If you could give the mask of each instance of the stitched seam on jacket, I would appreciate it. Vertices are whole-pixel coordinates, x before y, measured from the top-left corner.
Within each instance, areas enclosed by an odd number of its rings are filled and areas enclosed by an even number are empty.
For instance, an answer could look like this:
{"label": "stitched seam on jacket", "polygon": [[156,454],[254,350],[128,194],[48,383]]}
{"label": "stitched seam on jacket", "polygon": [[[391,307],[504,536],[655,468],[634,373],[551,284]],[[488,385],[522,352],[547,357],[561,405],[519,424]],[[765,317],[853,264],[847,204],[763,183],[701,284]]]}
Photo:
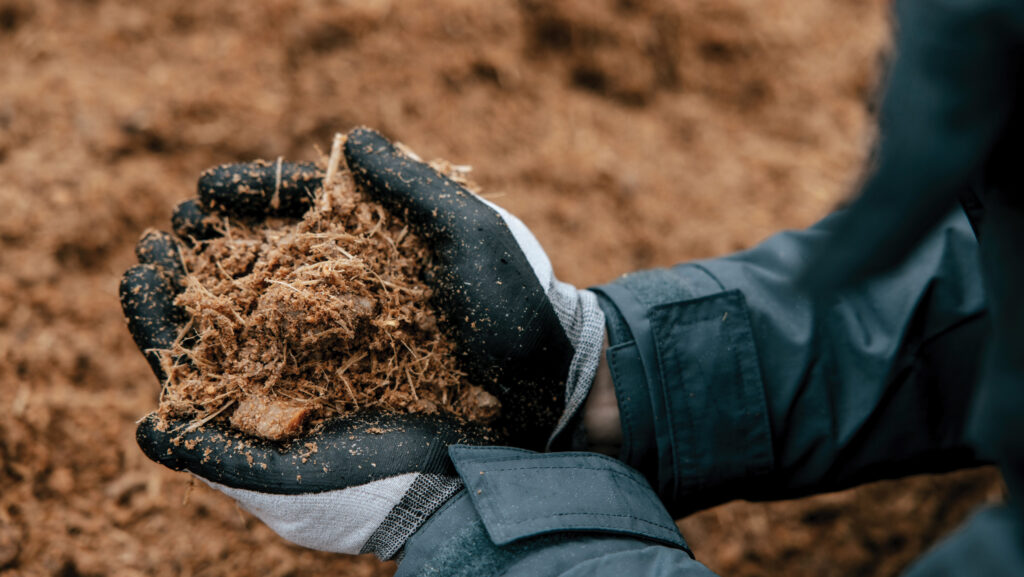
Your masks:
{"label": "stitched seam on jacket", "polygon": [[630,519],[636,521],[672,532],[674,528],[677,534],[679,530],[673,526],[670,528],[669,526],[654,522],[630,515],[613,514],[605,513],[555,513],[534,517],[518,521],[509,521],[503,522],[503,525],[512,526],[535,522],[541,520],[557,517],[571,516],[584,517],[606,517]]}
{"label": "stitched seam on jacket", "polygon": [[[484,506],[491,514],[503,519],[499,522],[506,526],[515,526],[544,519],[562,516],[602,517],[627,518],[672,532],[673,527],[629,515],[605,513],[557,513],[544,515],[518,521],[510,521],[503,515],[496,515],[496,511],[491,506],[479,503],[471,491],[470,495],[473,501],[478,507]],[[531,467],[511,467],[496,469],[490,471],[518,471],[551,469],[556,470],[584,470],[604,472],[623,477],[626,481],[645,489],[649,488],[645,480],[636,478],[635,473],[590,467],[562,466],[535,466]],[[646,506],[656,506],[661,503],[651,495],[646,495]],[[467,486],[478,487],[477,483],[467,482]],[[674,533],[679,533],[676,527]]]}
{"label": "stitched seam on jacket", "polygon": [[[558,457],[577,456],[604,461],[620,467],[625,465],[619,460],[608,456],[595,453],[579,452],[569,452],[549,453],[539,454],[528,450],[511,448],[502,448],[493,451],[496,452],[516,452],[525,456],[521,458],[479,459],[473,459],[461,461],[461,464],[470,464],[475,465],[497,463],[507,463],[520,462],[526,460],[532,460],[536,458],[545,459],[550,459],[557,455]],[[472,452],[478,451],[477,447],[472,447],[464,452]],[[463,452],[456,448],[456,453]]]}
{"label": "stitched seam on jacket", "polygon": [[620,418],[620,426],[624,419],[628,426],[623,428],[624,435],[623,442],[624,451],[623,460],[627,463],[632,460],[634,451],[631,441],[637,437],[633,424],[633,416],[629,402],[624,404],[619,389],[614,384],[620,381],[620,362],[617,355],[606,355],[612,377],[613,387],[620,412],[626,419]]}
{"label": "stitched seam on jacket", "polygon": [[[617,282],[604,286],[605,294],[618,308],[623,318],[632,320],[626,321],[634,337],[643,370],[643,377],[646,383],[647,403],[651,406],[654,434],[653,459],[655,463],[653,477],[656,484],[655,489],[660,495],[662,487],[667,486],[671,490],[670,482],[662,473],[663,465],[672,468],[673,457],[671,447],[675,447],[675,436],[672,426],[663,431],[661,424],[667,419],[664,386],[660,384],[662,377],[660,353],[654,336],[654,324],[652,320],[652,312],[656,309],[644,297],[634,284],[640,277],[635,274],[622,276]],[[666,441],[669,447],[666,456],[667,462],[662,459]]]}
{"label": "stitched seam on jacket", "polygon": [[[687,264],[703,272],[708,277],[719,287],[719,291],[724,292],[728,292],[729,290],[713,273],[702,264],[699,262],[692,262]],[[709,295],[703,295],[706,296],[711,296]]]}
{"label": "stitched seam on jacket", "polygon": [[[676,450],[680,445],[677,441],[677,432],[672,419],[673,413],[677,412],[685,415],[686,422],[692,424],[695,420],[689,404],[685,404],[681,407],[673,407],[672,398],[667,390],[669,381],[666,374],[666,359],[662,358],[662,348],[666,336],[658,334],[667,330],[671,333],[677,330],[681,331],[687,326],[692,325],[694,321],[676,326],[669,326],[668,319],[673,316],[672,312],[685,303],[690,305],[691,301],[663,304],[650,310],[650,322],[655,354],[657,359],[660,384],[662,388],[662,400],[667,421],[665,429],[668,433],[670,449],[667,456],[672,474],[672,480],[665,482],[670,488],[673,501],[678,499],[679,488],[682,475],[679,456]],[[687,384],[682,382],[680,377],[680,388],[685,389]]]}
{"label": "stitched seam on jacket", "polygon": [[611,469],[583,466],[561,465],[552,465],[548,466],[536,466],[516,467],[512,466],[504,467],[490,467],[483,472],[494,471],[510,471],[556,469],[589,470],[606,472],[626,477],[631,480],[639,482],[634,473]]}

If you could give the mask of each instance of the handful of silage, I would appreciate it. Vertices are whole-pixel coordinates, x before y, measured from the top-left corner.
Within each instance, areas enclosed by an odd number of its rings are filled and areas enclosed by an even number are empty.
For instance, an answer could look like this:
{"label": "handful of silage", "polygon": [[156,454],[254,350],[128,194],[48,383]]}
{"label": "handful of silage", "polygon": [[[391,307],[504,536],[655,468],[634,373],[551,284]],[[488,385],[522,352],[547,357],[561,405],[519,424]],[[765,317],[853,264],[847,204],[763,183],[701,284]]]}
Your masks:
{"label": "handful of silage", "polygon": [[420,278],[432,259],[428,247],[399,220],[357,188],[345,165],[335,166],[309,210],[300,221],[270,221],[246,224],[224,218],[220,222],[222,236],[181,248],[186,272],[185,289],[175,301],[191,318],[172,349],[161,357],[169,381],[159,402],[161,415],[191,419],[194,427],[216,418],[228,418],[233,427],[253,435],[274,440],[294,437],[310,425],[330,417],[364,410],[450,413],[464,419],[490,421],[500,409],[497,399],[479,387],[470,385],[457,365],[455,346],[438,327],[445,320],[430,304],[432,293]]}

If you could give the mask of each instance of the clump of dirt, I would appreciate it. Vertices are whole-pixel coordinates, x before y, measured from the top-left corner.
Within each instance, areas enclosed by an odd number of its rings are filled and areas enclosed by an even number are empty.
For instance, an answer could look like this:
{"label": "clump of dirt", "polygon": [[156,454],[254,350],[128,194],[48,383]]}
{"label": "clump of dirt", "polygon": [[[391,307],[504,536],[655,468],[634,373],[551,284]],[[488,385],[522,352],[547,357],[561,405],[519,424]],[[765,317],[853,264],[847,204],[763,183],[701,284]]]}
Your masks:
{"label": "clump of dirt", "polygon": [[359,189],[343,162],[330,175],[302,220],[246,223],[223,219],[221,236],[182,248],[186,287],[175,301],[190,317],[174,347],[161,357],[169,381],[160,400],[161,415],[193,420],[193,427],[219,417],[229,417],[232,426],[249,434],[275,440],[293,437],[318,420],[366,409],[451,414],[463,419],[488,422],[498,414],[498,400],[481,388],[471,385],[457,365],[455,345],[438,329],[443,317],[430,305],[432,291],[421,278],[432,257],[427,245],[401,221]]}

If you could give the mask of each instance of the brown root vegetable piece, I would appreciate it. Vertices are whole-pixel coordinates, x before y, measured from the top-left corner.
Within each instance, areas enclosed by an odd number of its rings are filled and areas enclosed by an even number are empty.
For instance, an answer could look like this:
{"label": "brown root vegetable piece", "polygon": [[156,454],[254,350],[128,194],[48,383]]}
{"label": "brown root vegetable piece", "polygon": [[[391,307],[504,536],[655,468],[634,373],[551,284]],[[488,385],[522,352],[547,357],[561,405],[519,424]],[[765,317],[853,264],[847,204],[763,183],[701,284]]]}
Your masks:
{"label": "brown root vegetable piece", "polygon": [[301,403],[285,400],[275,400],[257,396],[251,396],[242,399],[230,418],[230,422],[233,427],[248,434],[271,440],[280,440],[296,436],[301,432],[306,422],[313,413],[313,408],[310,403]]}

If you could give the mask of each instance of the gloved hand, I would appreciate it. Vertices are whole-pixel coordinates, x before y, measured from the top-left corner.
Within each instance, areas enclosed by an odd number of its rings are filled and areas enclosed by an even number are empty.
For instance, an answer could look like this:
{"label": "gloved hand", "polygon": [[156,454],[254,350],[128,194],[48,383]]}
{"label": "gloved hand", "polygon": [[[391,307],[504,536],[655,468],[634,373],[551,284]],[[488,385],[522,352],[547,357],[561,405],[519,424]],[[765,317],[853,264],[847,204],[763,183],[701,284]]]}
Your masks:
{"label": "gloved hand", "polygon": [[[520,221],[422,164],[403,155],[375,132],[357,129],[349,137],[345,155],[360,184],[399,214],[432,246],[437,258],[430,281],[437,290],[437,306],[447,314],[447,331],[457,341],[469,379],[489,389],[502,401],[502,417],[497,426],[508,444],[539,449],[569,422],[585,400],[597,365],[603,337],[603,317],[593,295],[557,281],[539,244]],[[153,415],[140,422],[136,438],[148,457],[176,470],[187,470],[234,498],[287,539],[307,547],[343,553],[373,552],[385,560],[394,556],[412,533],[461,486],[445,453],[448,444],[496,442],[493,432],[443,416],[359,414],[334,420],[311,436],[283,445],[250,438],[210,422],[197,431],[179,433],[181,423],[163,427]],[[199,199],[181,204],[172,219],[175,232],[188,243],[218,235],[208,215],[217,212],[241,218],[301,217],[320,183],[311,164],[283,164],[280,178],[275,164],[221,166],[204,174],[199,183]],[[173,303],[183,276],[175,238],[163,233],[149,233],[136,248],[141,265],[129,270],[122,281],[121,298],[131,333],[162,383],[164,379],[155,350],[169,349],[185,320]]]}
{"label": "gloved hand", "polygon": [[508,434],[509,444],[532,449],[550,448],[553,441],[566,446],[564,432],[585,401],[598,365],[604,337],[604,318],[594,293],[557,281],[544,250],[523,223],[503,209],[483,199],[424,164],[401,153],[381,135],[369,129],[356,129],[349,134],[344,154],[358,184],[397,215],[401,215],[431,247],[437,259],[429,282],[436,290],[436,306],[446,314],[448,334],[456,340],[469,380],[487,388],[502,401],[501,425]]}
{"label": "gloved hand", "polygon": [[[163,423],[153,414],[142,420],[137,429],[137,442],[150,459],[176,470],[186,470],[233,498],[286,539],[309,548],[351,554],[372,552],[384,560],[394,557],[411,534],[462,486],[448,457],[447,446],[453,444],[494,443],[488,430],[441,415],[385,414],[360,413],[344,418],[335,418],[311,434],[288,443],[272,443],[240,434],[214,421],[190,431],[186,422]],[[283,165],[279,188],[275,165],[254,164],[219,167],[205,173],[199,182],[199,201],[188,201],[179,207],[172,222],[179,237],[189,243],[218,234],[206,214],[214,208],[225,214],[252,219],[268,216],[298,217],[308,208],[311,195],[320,185],[313,165]],[[145,235],[135,250],[141,264],[127,271],[121,282],[121,300],[131,334],[162,384],[165,380],[156,351],[170,349],[186,320],[173,301],[182,286],[183,271],[176,239],[167,233],[152,232]]]}

